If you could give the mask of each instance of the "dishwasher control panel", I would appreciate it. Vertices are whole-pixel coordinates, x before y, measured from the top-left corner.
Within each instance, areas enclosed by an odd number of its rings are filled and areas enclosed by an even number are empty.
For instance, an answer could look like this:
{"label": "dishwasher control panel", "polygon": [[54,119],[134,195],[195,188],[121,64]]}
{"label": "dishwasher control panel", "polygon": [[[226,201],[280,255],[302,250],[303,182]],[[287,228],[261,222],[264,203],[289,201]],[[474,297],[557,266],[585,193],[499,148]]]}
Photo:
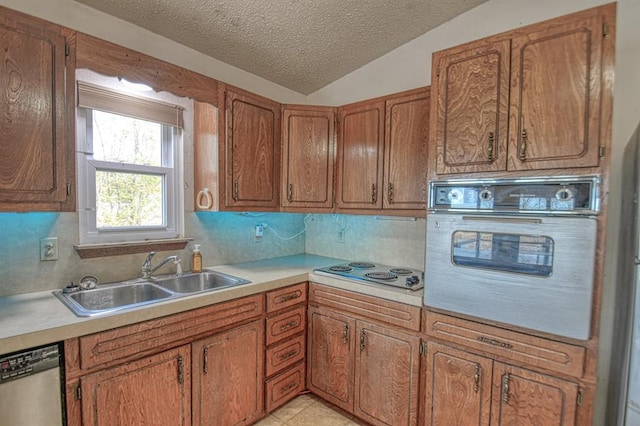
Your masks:
{"label": "dishwasher control panel", "polygon": [[59,350],[59,346],[56,344],[34,349],[32,349],[13,354],[0,357],[0,384],[24,377],[45,370],[58,367],[60,355]]}

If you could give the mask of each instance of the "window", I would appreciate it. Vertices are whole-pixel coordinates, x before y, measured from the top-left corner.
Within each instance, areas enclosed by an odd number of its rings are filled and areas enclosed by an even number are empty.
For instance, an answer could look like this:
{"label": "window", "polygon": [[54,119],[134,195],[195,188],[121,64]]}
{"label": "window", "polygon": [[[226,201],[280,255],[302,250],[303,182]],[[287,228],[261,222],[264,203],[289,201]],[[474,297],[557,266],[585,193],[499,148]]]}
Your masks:
{"label": "window", "polygon": [[92,244],[174,238],[180,236],[182,229],[182,194],[179,174],[182,118],[181,107],[123,94],[84,83],[78,82],[78,188],[80,223],[80,243]]}

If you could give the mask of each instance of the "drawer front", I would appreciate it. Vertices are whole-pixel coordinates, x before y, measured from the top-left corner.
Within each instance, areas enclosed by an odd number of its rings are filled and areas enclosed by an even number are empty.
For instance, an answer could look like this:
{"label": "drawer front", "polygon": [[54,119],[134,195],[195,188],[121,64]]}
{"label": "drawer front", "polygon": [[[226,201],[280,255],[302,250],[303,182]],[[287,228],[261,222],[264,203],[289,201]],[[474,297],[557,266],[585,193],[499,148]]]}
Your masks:
{"label": "drawer front", "polygon": [[274,346],[266,351],[266,376],[268,377],[279,372],[300,361],[305,358],[306,340],[306,336],[303,334],[295,338]]}
{"label": "drawer front", "polygon": [[420,322],[421,308],[380,298],[334,288],[314,283],[310,283],[309,290],[309,300],[311,303],[323,305],[335,308],[342,312],[349,312],[364,317],[413,330],[420,331]]}
{"label": "drawer front", "polygon": [[305,367],[304,363],[300,363],[299,365],[271,379],[267,380],[266,385],[266,409],[269,413],[273,411],[298,395],[305,388]]}
{"label": "drawer front", "polygon": [[578,378],[582,377],[585,358],[585,348],[515,332],[437,313],[427,311],[425,318],[425,323],[426,334],[431,337],[450,342],[529,365],[569,375]]}
{"label": "drawer front", "polygon": [[299,303],[307,302],[307,283],[301,283],[295,285],[271,291],[266,293],[267,303],[267,312],[270,313],[282,309],[290,307]]}
{"label": "drawer front", "polygon": [[164,347],[191,340],[195,336],[209,333],[221,328],[264,314],[264,294],[259,294],[221,303],[191,311],[160,318],[82,337],[79,339],[80,353],[80,367],[84,370],[116,361],[120,363],[152,353]]}
{"label": "drawer front", "polygon": [[267,346],[299,333],[306,329],[306,306],[301,306],[299,307],[282,313],[273,317],[267,319],[267,334],[266,338]]}

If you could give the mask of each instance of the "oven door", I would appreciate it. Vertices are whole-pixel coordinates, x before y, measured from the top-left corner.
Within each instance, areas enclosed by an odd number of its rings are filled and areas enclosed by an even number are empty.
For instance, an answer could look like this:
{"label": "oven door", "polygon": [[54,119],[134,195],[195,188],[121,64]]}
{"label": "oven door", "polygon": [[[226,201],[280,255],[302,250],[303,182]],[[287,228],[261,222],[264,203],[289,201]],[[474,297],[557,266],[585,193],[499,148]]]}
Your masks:
{"label": "oven door", "polygon": [[429,214],[427,218],[427,242],[425,271],[424,304],[428,306],[576,339],[585,340],[589,338],[591,317],[597,221],[587,217],[518,217],[447,214]]}

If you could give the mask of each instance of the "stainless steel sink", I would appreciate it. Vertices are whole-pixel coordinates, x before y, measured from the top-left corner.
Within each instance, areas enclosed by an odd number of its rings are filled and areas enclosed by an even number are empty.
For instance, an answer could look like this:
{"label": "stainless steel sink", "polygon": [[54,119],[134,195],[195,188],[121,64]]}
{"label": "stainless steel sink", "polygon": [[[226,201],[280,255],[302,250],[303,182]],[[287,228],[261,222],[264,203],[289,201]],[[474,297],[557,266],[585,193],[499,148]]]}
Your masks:
{"label": "stainless steel sink", "polygon": [[154,283],[175,293],[189,294],[214,290],[250,283],[250,281],[240,278],[213,271],[206,270],[201,273],[186,273],[181,276],[161,277],[152,279]]}
{"label": "stainless steel sink", "polygon": [[58,290],[52,292],[59,299],[77,315],[83,317],[115,312],[138,307],[202,292],[213,291],[238,285],[250,283],[248,280],[209,270],[205,270],[201,273],[186,273],[179,276],[173,275],[154,277],[146,280],[142,279],[102,285],[90,290],[80,290],[68,293]]}

